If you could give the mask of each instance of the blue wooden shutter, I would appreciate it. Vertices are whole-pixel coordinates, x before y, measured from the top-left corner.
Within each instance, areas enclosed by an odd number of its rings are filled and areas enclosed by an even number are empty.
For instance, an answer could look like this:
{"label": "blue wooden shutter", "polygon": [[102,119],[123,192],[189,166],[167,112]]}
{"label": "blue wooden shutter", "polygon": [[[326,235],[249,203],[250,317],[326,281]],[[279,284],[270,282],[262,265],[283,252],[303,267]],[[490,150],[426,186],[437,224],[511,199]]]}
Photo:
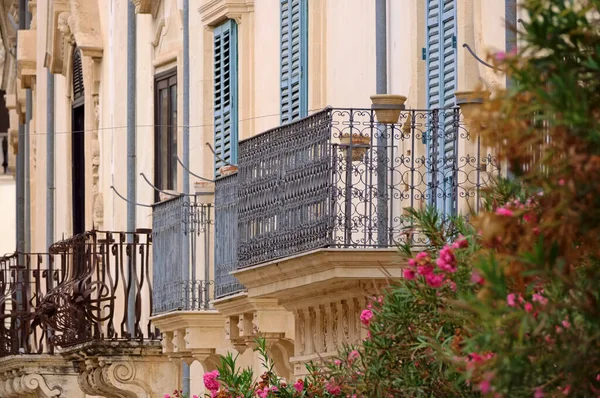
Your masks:
{"label": "blue wooden shutter", "polygon": [[308,107],[308,88],[307,69],[308,53],[307,49],[308,37],[307,4],[307,0],[281,0],[281,33],[280,37],[281,43],[281,69],[280,76],[281,120],[282,124],[296,120],[307,115]]}
{"label": "blue wooden shutter", "polygon": [[[228,163],[237,164],[238,126],[238,78],[237,55],[237,24],[232,20],[228,20],[214,29],[214,148],[217,155]],[[219,175],[218,170],[227,163],[215,159],[215,175]]]}
{"label": "blue wooden shutter", "polygon": [[429,157],[434,172],[429,179],[431,190],[431,203],[445,213],[453,213],[456,208],[456,189],[455,184],[456,164],[456,147],[458,135],[455,126],[454,112],[451,108],[455,105],[456,77],[456,9],[455,0],[427,0],[426,16],[427,20],[427,109],[446,108],[433,115],[427,141]]}

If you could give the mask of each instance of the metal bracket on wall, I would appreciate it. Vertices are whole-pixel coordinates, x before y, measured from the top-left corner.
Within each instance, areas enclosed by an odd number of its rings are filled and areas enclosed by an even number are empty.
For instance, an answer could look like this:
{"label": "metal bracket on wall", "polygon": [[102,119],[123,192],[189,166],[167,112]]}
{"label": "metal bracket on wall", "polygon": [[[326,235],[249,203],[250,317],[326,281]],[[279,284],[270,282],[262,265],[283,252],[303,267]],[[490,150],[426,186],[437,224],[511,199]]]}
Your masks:
{"label": "metal bracket on wall", "polygon": [[506,72],[505,71],[490,64],[486,62],[479,57],[475,53],[470,47],[468,44],[464,43],[462,47],[467,49],[469,52],[478,62],[491,69],[502,72]]}

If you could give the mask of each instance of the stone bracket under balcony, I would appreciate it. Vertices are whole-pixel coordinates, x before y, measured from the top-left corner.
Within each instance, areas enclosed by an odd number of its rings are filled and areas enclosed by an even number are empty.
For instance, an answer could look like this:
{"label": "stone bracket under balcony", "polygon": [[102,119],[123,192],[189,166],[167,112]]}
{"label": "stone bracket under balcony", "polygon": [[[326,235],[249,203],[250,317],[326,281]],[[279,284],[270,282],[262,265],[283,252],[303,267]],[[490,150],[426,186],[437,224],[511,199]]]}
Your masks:
{"label": "stone bracket under balcony", "polygon": [[79,389],[77,374],[74,370],[71,362],[58,355],[41,354],[39,355],[26,355],[10,356],[0,359],[0,396],[4,398],[23,397],[62,398],[84,398],[85,394]]}
{"label": "stone bracket under balcony", "polygon": [[162,354],[161,344],[157,341],[105,341],[93,341],[66,348],[62,353],[65,358],[71,361],[78,374],[78,381],[80,389],[87,395],[116,398],[154,398],[162,397],[165,391],[172,391],[179,388],[179,367]]}
{"label": "stone bracket under balcony", "polygon": [[217,352],[221,352],[230,347],[225,338],[225,317],[215,310],[205,310],[203,311],[175,311],[157,315],[152,318],[153,325],[157,327],[162,333],[162,343],[163,353],[172,359],[180,359],[190,363],[194,360],[198,360],[205,369],[213,370],[218,363]]}
{"label": "stone bracket under balcony", "polygon": [[19,30],[18,34],[17,57],[17,68],[18,76],[20,79],[22,88],[32,88],[36,73],[37,30]]}
{"label": "stone bracket under balcony", "polygon": [[305,364],[310,361],[318,361],[336,355],[339,347],[346,343],[357,343],[366,337],[366,329],[360,324],[360,315],[368,302],[368,298],[379,293],[392,279],[400,277],[403,261],[396,249],[319,249],[314,251],[239,270],[232,273],[248,290],[247,296],[249,301],[258,300],[271,300],[293,316],[295,328],[294,353],[289,359],[294,368],[293,373],[296,378],[307,374]]}
{"label": "stone bracket under balcony", "polygon": [[276,299],[268,298],[251,298],[244,292],[216,300],[212,304],[225,318],[225,337],[239,353],[243,353],[248,349],[255,349],[257,337],[264,338],[269,352],[274,362],[277,373],[288,380],[293,374],[290,359],[294,352],[294,329],[293,314],[278,304]]}

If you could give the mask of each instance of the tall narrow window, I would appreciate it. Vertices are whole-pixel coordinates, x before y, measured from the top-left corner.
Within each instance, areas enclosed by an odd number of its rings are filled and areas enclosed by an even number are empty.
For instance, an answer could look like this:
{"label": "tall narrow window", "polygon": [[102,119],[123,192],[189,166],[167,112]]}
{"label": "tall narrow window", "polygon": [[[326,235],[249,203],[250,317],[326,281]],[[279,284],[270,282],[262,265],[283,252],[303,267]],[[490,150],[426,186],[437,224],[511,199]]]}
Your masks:
{"label": "tall narrow window", "polygon": [[307,71],[308,53],[307,45],[308,39],[307,0],[281,0],[281,26],[280,43],[281,55],[280,59],[281,65],[280,85],[281,107],[281,124],[287,123],[298,119],[307,115],[308,109],[308,86]]}
{"label": "tall narrow window", "polygon": [[237,26],[234,20],[228,20],[214,29],[214,147],[216,155],[215,162],[215,174],[219,177],[219,169],[224,165],[237,163],[238,127],[238,82],[237,59]]}
{"label": "tall narrow window", "polygon": [[72,98],[71,142],[72,180],[72,209],[73,235],[85,232],[85,122],[85,97],[83,77],[81,55],[80,50],[76,47],[73,52],[72,59],[72,89],[73,93]]}
{"label": "tall narrow window", "polygon": [[431,191],[430,197],[433,205],[445,213],[453,213],[456,209],[456,189],[455,185],[457,133],[455,115],[451,108],[455,105],[456,75],[456,9],[455,0],[427,0],[426,19],[427,32],[426,39],[427,49],[426,53],[427,61],[427,109],[439,109],[439,112],[434,112],[430,124],[427,143],[431,167],[434,171],[429,180]]}
{"label": "tall narrow window", "polygon": [[[177,82],[176,71],[169,71],[156,77],[155,84],[155,177],[155,184],[158,188],[172,190],[176,189],[177,181]],[[158,200],[158,193],[155,199]]]}

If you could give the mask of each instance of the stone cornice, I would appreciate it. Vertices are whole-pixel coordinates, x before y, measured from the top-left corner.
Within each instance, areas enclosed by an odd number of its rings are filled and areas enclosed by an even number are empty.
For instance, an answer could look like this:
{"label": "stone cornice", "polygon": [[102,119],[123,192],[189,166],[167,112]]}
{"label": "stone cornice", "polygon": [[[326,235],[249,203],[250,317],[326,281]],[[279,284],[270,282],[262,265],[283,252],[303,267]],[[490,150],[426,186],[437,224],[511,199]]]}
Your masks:
{"label": "stone cornice", "polygon": [[242,15],[253,12],[254,10],[254,0],[207,0],[198,10],[204,25],[209,27],[218,25],[221,22],[227,19],[234,19],[238,24],[242,23]]}
{"label": "stone cornice", "polygon": [[225,318],[222,314],[215,310],[210,310],[208,311],[180,311],[172,312],[151,317],[154,326],[158,328],[162,332],[171,332],[175,330],[187,328],[224,328],[225,322]]}

